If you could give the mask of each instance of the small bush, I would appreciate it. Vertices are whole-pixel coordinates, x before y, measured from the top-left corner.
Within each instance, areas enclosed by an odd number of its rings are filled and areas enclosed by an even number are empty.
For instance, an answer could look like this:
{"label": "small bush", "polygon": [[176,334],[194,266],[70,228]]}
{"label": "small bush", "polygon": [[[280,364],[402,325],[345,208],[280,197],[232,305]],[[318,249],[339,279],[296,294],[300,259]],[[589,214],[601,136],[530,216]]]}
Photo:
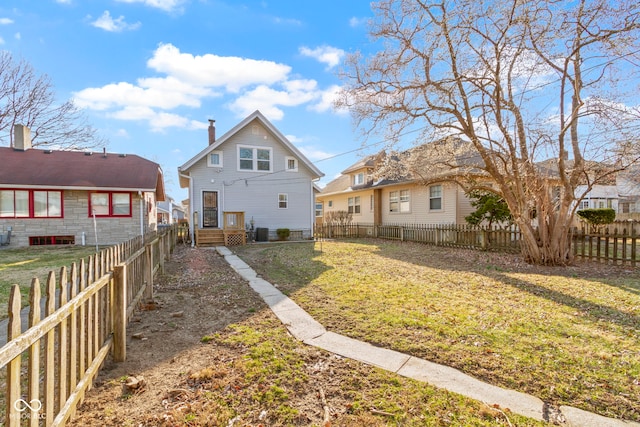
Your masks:
{"label": "small bush", "polygon": [[279,240],[286,240],[289,238],[290,234],[290,229],[286,228],[278,228],[276,231],[277,237],[278,235]]}
{"label": "small bush", "polygon": [[577,215],[588,223],[592,225],[601,225],[608,224],[612,223],[615,219],[616,213],[614,209],[608,208],[600,208],[598,209],[586,209],[577,211]]}

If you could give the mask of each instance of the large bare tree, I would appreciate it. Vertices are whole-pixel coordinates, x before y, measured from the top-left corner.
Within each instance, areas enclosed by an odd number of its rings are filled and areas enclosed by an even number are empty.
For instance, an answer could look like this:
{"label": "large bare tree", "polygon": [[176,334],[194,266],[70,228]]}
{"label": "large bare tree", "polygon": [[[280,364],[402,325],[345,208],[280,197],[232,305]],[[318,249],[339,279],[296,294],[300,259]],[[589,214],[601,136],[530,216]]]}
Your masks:
{"label": "large bare tree", "polygon": [[[420,176],[429,177],[428,163],[441,174],[442,168],[457,164],[456,177],[471,187],[482,187],[477,168],[494,184],[492,189],[504,198],[523,234],[523,254],[529,262],[550,265],[566,264],[572,261],[570,231],[577,203],[594,185],[603,182],[638,161],[638,92],[640,7],[637,0],[385,0],[372,5],[376,16],[371,22],[371,34],[381,50],[367,57],[357,52],[349,57],[342,75],[345,85],[336,106],[349,109],[366,136],[383,132],[391,141],[402,140],[401,135],[420,129],[419,143],[453,137],[462,139],[469,144],[435,144],[433,160],[425,162],[425,150],[421,150]],[[465,155],[451,147],[462,147],[481,160],[465,171],[457,160]],[[576,195],[578,185],[585,191]]]}
{"label": "large bare tree", "polygon": [[33,146],[70,150],[88,149],[105,146],[105,142],[93,127],[89,125],[82,111],[76,107],[72,100],[60,104],[56,102],[55,95],[50,79],[45,75],[37,75],[29,63],[23,60],[16,61],[10,53],[3,50],[0,54],[0,142],[13,147],[13,128],[15,124],[21,124],[30,128]]}

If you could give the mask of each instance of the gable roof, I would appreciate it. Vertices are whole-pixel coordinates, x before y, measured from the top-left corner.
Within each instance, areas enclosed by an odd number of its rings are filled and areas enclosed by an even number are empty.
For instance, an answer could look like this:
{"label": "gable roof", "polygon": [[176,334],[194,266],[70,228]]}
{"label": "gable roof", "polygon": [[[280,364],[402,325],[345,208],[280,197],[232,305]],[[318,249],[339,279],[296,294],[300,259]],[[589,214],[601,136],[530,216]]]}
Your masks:
{"label": "gable roof", "polygon": [[[448,181],[459,169],[478,174],[484,163],[477,152],[472,148],[471,143],[458,139],[447,138],[440,140],[416,146],[402,152],[388,154],[383,151],[366,157],[362,159],[345,169],[340,176],[327,184],[321,192],[321,196],[331,195],[372,188],[379,188],[401,184]],[[387,168],[386,172],[393,170],[392,176],[387,176],[384,170],[377,180],[370,180],[354,187],[348,174],[367,168],[380,171],[383,167]],[[430,171],[427,177],[420,176],[415,167],[419,169],[421,165],[430,165],[425,169]],[[440,157],[447,160],[447,167],[434,167]],[[408,166],[413,164],[413,168]]]}
{"label": "gable roof", "polygon": [[162,170],[158,164],[138,156],[130,154],[100,153],[30,149],[24,151],[6,147],[0,147],[0,186],[15,188],[33,188],[89,190],[130,191],[142,191],[155,192],[158,201],[165,200],[165,194]]}
{"label": "gable roof", "polygon": [[[325,175],[297,149],[258,109],[251,114],[219,138],[212,144],[205,148],[184,164],[178,168],[179,172],[185,172],[203,158],[213,151],[255,120],[257,120],[272,133],[273,133],[280,143],[286,147],[290,151],[318,178]],[[182,184],[181,179],[181,186],[187,186]]]}

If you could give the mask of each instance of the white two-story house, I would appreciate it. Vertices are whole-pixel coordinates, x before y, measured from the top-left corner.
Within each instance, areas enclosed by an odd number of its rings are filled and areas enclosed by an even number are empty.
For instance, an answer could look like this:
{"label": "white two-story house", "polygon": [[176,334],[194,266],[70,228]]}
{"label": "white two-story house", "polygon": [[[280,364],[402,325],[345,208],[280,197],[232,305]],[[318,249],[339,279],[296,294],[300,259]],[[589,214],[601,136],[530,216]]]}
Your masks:
{"label": "white two-story house", "polygon": [[221,236],[224,229],[237,230],[236,235],[249,235],[258,242],[277,239],[276,230],[287,227],[295,238],[311,238],[314,220],[315,194],[320,190],[314,183],[324,175],[259,111],[255,111],[219,138],[212,119],[208,130],[209,144],[195,156],[178,168],[180,186],[189,190],[189,213],[190,231],[197,244],[239,244],[239,239],[232,242]]}

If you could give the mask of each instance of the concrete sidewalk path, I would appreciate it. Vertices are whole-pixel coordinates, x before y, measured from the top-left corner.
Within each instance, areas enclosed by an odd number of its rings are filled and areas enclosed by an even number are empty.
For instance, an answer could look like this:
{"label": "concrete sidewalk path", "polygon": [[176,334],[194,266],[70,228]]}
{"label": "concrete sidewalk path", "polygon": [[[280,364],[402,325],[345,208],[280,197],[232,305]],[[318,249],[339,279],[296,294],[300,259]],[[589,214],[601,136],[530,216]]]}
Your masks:
{"label": "concrete sidewalk path", "polygon": [[395,351],[379,347],[328,331],[299,306],[267,281],[257,276],[254,270],[226,247],[216,247],[217,252],[224,257],[228,264],[246,280],[254,291],[258,293],[295,338],[305,343],[339,355],[366,363],[406,377],[425,382],[437,387],[492,405],[496,404],[503,408],[509,408],[512,412],[538,420],[563,422],[566,426],[585,427],[640,427],[640,423],[609,418],[568,406],[560,406],[560,413],[550,414],[550,408],[539,398],[523,393],[488,384],[467,375],[456,369],[434,363]]}

